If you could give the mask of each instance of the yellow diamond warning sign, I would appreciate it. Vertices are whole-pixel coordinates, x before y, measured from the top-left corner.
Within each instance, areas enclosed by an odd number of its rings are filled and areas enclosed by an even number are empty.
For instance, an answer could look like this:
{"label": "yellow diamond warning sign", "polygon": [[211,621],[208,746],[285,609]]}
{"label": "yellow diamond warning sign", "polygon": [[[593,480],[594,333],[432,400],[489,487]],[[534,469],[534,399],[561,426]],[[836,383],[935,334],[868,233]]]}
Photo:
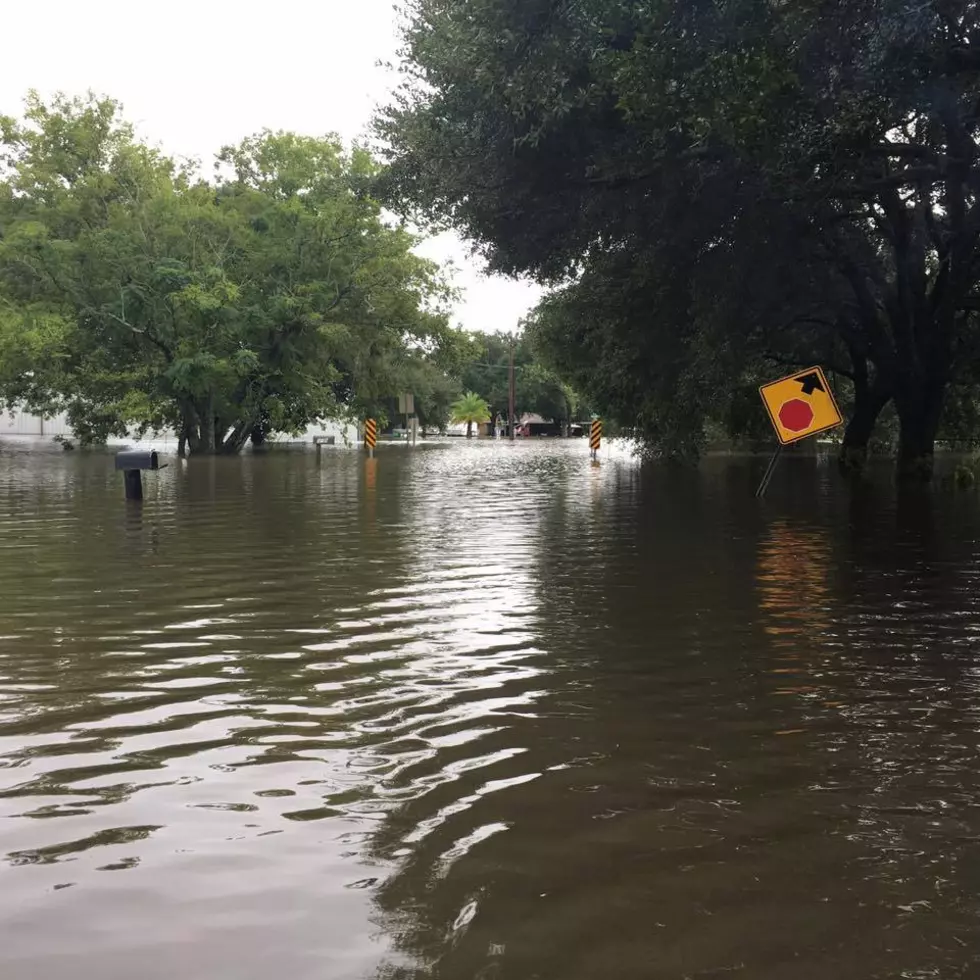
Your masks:
{"label": "yellow diamond warning sign", "polygon": [[820,367],[814,367],[794,375],[766,384],[760,388],[760,393],[780,443],[786,445],[839,426],[843,420],[824,373]]}

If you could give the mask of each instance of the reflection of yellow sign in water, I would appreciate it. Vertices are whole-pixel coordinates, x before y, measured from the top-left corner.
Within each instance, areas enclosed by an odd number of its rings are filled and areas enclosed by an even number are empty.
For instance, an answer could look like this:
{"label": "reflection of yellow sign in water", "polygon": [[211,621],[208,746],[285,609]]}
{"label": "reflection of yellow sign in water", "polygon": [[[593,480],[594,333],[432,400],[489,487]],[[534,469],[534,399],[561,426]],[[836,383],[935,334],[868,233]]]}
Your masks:
{"label": "reflection of yellow sign in water", "polygon": [[775,636],[786,635],[802,646],[809,640],[822,637],[830,625],[829,609],[831,602],[830,574],[831,568],[830,545],[825,532],[819,529],[793,525],[785,521],[777,521],[770,528],[766,537],[760,544],[756,577],[762,624],[766,632]]}
{"label": "reflection of yellow sign in water", "polygon": [[[828,649],[826,637],[832,632],[834,599],[831,580],[832,560],[831,545],[824,530],[779,521],[772,525],[766,538],[760,545],[756,578],[761,625],[770,636],[778,659],[771,666],[775,694],[809,697],[831,689],[824,672]],[[782,729],[775,734],[786,734],[800,729],[795,725],[790,729]]]}
{"label": "reflection of yellow sign in water", "polygon": [[786,445],[839,426],[843,420],[823,370],[817,366],[799,373],[762,386],[760,392],[780,443]]}
{"label": "reflection of yellow sign in water", "polygon": [[369,458],[364,461],[365,467],[364,473],[365,477],[364,484],[365,491],[364,496],[364,515],[369,528],[372,534],[376,526],[376,495],[377,473],[377,459]]}

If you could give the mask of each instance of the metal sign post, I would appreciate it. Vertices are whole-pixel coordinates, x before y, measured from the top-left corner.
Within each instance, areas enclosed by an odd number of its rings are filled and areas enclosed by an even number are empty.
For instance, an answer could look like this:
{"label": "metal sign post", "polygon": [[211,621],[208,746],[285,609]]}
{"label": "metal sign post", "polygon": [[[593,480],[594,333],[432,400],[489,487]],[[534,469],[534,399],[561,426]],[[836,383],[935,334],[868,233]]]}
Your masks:
{"label": "metal sign post", "polygon": [[410,440],[414,446],[415,440],[411,437],[412,427],[410,416],[414,416],[414,395],[410,393],[399,394],[398,400],[399,402],[399,414],[404,415],[405,419],[406,440]]}
{"label": "metal sign post", "polygon": [[515,342],[512,336],[510,345],[509,358],[508,400],[509,420],[509,439],[514,442],[516,436],[515,429],[516,424],[515,413],[516,388],[515,379],[514,350]]}
{"label": "metal sign post", "polygon": [[782,451],[782,444],[777,446],[769,462],[762,480],[756,492],[755,496],[759,498],[763,497],[771,481],[774,472]]}

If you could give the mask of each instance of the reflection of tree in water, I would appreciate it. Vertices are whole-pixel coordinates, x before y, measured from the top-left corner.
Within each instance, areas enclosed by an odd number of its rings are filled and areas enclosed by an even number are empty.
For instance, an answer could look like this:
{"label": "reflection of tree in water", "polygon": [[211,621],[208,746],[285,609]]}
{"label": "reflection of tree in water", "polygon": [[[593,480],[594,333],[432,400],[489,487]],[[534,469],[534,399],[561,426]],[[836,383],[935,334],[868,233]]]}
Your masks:
{"label": "reflection of tree in water", "polygon": [[[448,976],[493,977],[507,949],[507,937],[486,933],[487,905],[494,907],[496,846],[523,819],[512,807],[527,805],[529,787],[542,776],[554,754],[545,729],[552,681],[543,669],[540,583],[536,578],[547,499],[536,493],[535,467],[560,480],[561,461],[518,452],[506,447],[467,447],[467,456],[435,454],[417,459],[417,478],[404,488],[402,518],[413,526],[410,566],[418,572],[413,588],[425,590],[426,614],[438,630],[420,643],[416,660],[416,704],[406,704],[402,718],[399,763],[376,793],[386,808],[368,847],[372,859],[394,868],[377,890],[378,923],[411,965],[388,965],[378,973],[383,977]],[[496,459],[492,480],[487,477],[490,454]],[[438,628],[440,618],[453,628],[445,633]]]}
{"label": "reflection of tree in water", "polygon": [[[777,520],[748,557],[741,543],[752,520],[734,509],[712,516],[712,493],[655,480],[620,509],[612,498],[596,503],[597,522],[560,548],[547,545],[573,513],[586,522],[590,496],[573,491],[541,523],[541,645],[556,670],[533,715],[494,733],[504,775],[527,779],[480,794],[497,773],[474,771],[437,799],[424,792],[383,822],[375,839],[376,856],[397,864],[378,891],[379,923],[412,962],[381,974],[408,978],[602,976],[694,975],[744,970],[755,978],[894,975],[967,977],[977,964],[968,950],[978,903],[971,888],[978,788],[975,725],[978,675],[955,650],[930,654],[937,638],[970,637],[961,614],[976,608],[971,592],[975,548],[937,548],[930,523],[887,512],[891,538],[831,521]],[[552,619],[558,606],[577,610],[572,630]],[[670,501],[675,520],[653,514],[649,501]],[[573,575],[564,561],[590,571]]]}
{"label": "reflection of tree in water", "polygon": [[810,915],[804,886],[785,881],[784,865],[768,861],[765,831],[779,820],[765,798],[768,773],[755,771],[758,744],[744,707],[744,668],[736,652],[740,628],[753,599],[743,540],[727,534],[737,514],[712,510],[714,491],[695,475],[657,471],[650,477],[618,475],[570,472],[552,481],[536,527],[535,624],[548,691],[525,710],[486,721],[486,730],[463,742],[443,741],[426,761],[401,774],[414,795],[387,813],[372,836],[371,856],[392,870],[376,891],[379,926],[410,962],[386,967],[378,976],[408,978],[649,977],[653,963],[660,976],[736,969],[746,957],[744,935],[755,935],[758,948],[790,957],[825,927],[825,919]]}
{"label": "reflection of tree in water", "polygon": [[[83,804],[119,804],[162,779],[158,771],[176,767],[188,751],[225,751],[236,762],[282,761],[335,736],[336,722],[330,711],[336,698],[312,690],[310,667],[325,658],[316,651],[298,652],[304,638],[330,631],[343,609],[378,584],[385,571],[399,571],[397,538],[381,542],[358,533],[359,469],[349,456],[327,454],[323,468],[314,467],[311,455],[270,454],[259,459],[205,459],[177,463],[147,478],[147,496],[142,506],[126,505],[110,456],[81,453],[49,460],[29,456],[8,470],[0,491],[4,512],[19,517],[21,550],[8,538],[0,552],[0,579],[5,593],[0,632],[9,643],[0,652],[0,670],[6,689],[0,702],[0,735],[6,738],[5,760],[21,778],[9,780],[1,796],[37,816],[77,814]],[[303,728],[304,710],[321,711],[322,723],[314,732]],[[22,502],[35,474],[40,474],[29,509]],[[130,744],[150,737],[159,744],[130,751]],[[33,796],[59,801],[32,807]],[[184,734],[207,727],[206,738]],[[61,480],[45,479],[50,467]],[[44,760],[64,756],[58,767]],[[99,762],[85,767],[91,753]]]}
{"label": "reflection of tree in water", "polygon": [[[372,490],[362,456],[219,462],[166,470],[140,521],[129,521],[103,472],[79,470],[77,480],[95,481],[80,501],[44,494],[45,521],[22,529],[33,549],[26,572],[11,537],[1,569],[8,588],[2,631],[20,636],[0,664],[15,690],[2,734],[51,732],[25,747],[11,778],[38,778],[10,807],[69,806],[100,796],[89,822],[96,831],[132,812],[126,832],[155,834],[143,809],[160,766],[176,779],[207,755],[240,791],[200,782],[197,803],[258,806],[263,827],[309,832],[350,861],[350,887],[372,891],[378,931],[401,953],[379,976],[449,978],[637,978],[741,972],[758,980],[827,976],[854,979],[920,969],[957,978],[957,937],[969,943],[977,792],[975,655],[977,518],[964,507],[886,509],[874,498],[792,496],[760,511],[748,473],[596,470],[555,453],[485,446],[379,457]],[[18,861],[77,856],[74,870],[112,844],[72,821],[41,820],[55,846],[46,851],[18,847]],[[43,590],[54,575],[66,604],[46,607]],[[174,785],[161,798],[183,804],[194,790]],[[177,807],[166,819],[179,829],[187,811]],[[121,559],[138,553],[138,580]],[[155,551],[144,532],[160,527]]]}
{"label": "reflection of tree in water", "polygon": [[[866,485],[853,490],[847,524],[820,526],[776,521],[761,544],[756,568],[761,621],[776,657],[779,680],[772,693],[793,696],[781,704],[773,728],[808,759],[812,806],[843,844],[841,878],[860,892],[882,928],[902,937],[903,965],[923,968],[903,975],[968,977],[977,961],[963,949],[979,906],[973,890],[972,845],[980,826],[974,815],[980,803],[975,730],[980,691],[973,624],[976,613],[977,536],[976,515],[954,521],[939,520],[934,496],[900,496],[893,502]],[[787,753],[771,745],[773,766]]]}

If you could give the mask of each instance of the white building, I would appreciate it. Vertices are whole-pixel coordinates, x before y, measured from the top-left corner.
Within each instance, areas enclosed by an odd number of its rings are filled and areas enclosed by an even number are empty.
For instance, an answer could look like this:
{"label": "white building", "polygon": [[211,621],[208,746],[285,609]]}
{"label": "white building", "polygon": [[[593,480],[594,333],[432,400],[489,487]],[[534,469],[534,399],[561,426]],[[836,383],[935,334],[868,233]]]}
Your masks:
{"label": "white building", "polygon": [[[0,413],[0,438],[7,436],[44,437],[64,436],[71,439],[72,432],[64,414],[46,419],[15,408],[11,413]],[[361,440],[359,428],[351,424],[329,421],[322,424],[308,427],[306,431],[297,437],[278,434],[269,441],[282,442],[301,442],[312,443],[315,438],[328,442],[332,439],[337,446],[353,445]],[[155,446],[176,451],[178,439],[172,431],[168,430],[160,433],[149,434],[143,439],[119,440],[113,439],[109,442],[151,443]]]}
{"label": "white building", "polygon": [[17,409],[9,413],[0,413],[0,437],[7,435],[24,436],[43,436],[70,435],[70,429],[64,414],[51,418],[42,418]]}

